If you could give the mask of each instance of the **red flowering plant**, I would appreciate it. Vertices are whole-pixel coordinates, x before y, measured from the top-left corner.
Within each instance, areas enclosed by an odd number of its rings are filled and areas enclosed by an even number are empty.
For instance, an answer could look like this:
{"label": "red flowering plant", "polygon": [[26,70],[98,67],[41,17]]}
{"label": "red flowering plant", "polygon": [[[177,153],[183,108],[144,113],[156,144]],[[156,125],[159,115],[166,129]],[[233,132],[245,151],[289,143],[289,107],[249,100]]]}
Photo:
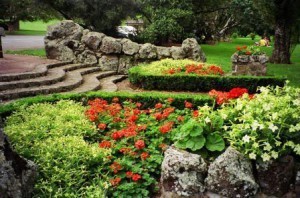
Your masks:
{"label": "red flowering plant", "polygon": [[101,166],[107,167],[105,173],[99,173],[109,181],[111,185],[108,191],[110,197],[149,197],[151,193],[158,189],[157,185],[160,175],[160,168],[163,158],[163,152],[170,144],[174,143],[174,131],[191,118],[199,116],[199,112],[193,109],[193,104],[185,100],[185,110],[179,110],[172,106],[173,99],[170,98],[163,103],[158,103],[151,109],[141,109],[142,103],[135,103],[131,101],[127,101],[120,103],[118,99],[114,98],[111,104],[102,99],[89,100],[89,106],[86,112],[86,116],[98,127],[99,135],[90,141],[98,141],[100,148],[110,150],[111,154],[107,163]]}
{"label": "red flowering plant", "polygon": [[207,65],[203,63],[201,63],[197,65],[195,64],[188,64],[182,67],[178,67],[169,69],[164,71],[165,74],[173,75],[174,74],[179,74],[179,73],[183,74],[187,74],[206,75],[220,75],[220,76],[224,75],[224,72],[221,67],[214,65]]}
{"label": "red flowering plant", "polygon": [[232,89],[228,92],[217,91],[213,89],[209,93],[210,96],[215,97],[216,101],[216,102],[218,105],[222,105],[224,103],[228,102],[230,100],[235,99],[241,97],[245,94],[248,94],[248,95],[251,100],[254,96],[255,95],[250,95],[248,93],[248,89],[244,88],[237,87]]}
{"label": "red flowering plant", "polygon": [[262,49],[258,46],[249,46],[243,45],[245,46],[236,46],[236,50],[238,50],[235,52],[239,55],[261,55],[266,53],[260,50]]}

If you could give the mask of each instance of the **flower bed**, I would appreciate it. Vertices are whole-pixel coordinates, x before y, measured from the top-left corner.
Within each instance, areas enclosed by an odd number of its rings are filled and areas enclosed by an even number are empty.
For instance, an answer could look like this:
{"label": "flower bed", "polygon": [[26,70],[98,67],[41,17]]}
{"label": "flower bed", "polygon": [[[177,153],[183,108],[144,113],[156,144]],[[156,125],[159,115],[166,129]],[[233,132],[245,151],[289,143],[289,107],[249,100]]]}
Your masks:
{"label": "flower bed", "polygon": [[[192,61],[186,60],[167,60],[157,61],[152,63],[148,65],[142,65],[134,67],[129,70],[129,79],[131,83],[142,88],[149,90],[159,90],[182,91],[192,91],[207,92],[213,89],[224,91],[228,91],[233,88],[238,87],[244,87],[248,89],[250,93],[254,93],[259,86],[266,86],[270,85],[277,86],[284,86],[285,78],[281,77],[277,77],[265,76],[261,77],[251,76],[231,76],[209,75],[197,75],[196,72],[192,73],[186,74],[186,72],[176,72],[176,68],[179,68],[189,64],[198,65],[202,63],[197,63]],[[220,70],[217,74],[223,74]]]}
{"label": "flower bed", "polygon": [[90,100],[87,107],[71,101],[60,101],[55,104],[35,104],[26,108],[22,107],[15,113],[7,119],[5,130],[17,151],[25,157],[34,160],[41,168],[41,173],[35,188],[35,196],[84,197],[94,196],[125,197],[150,197],[157,191],[163,152],[166,146],[174,143],[176,147],[200,154],[209,161],[218,156],[229,144],[249,158],[258,162],[268,162],[289,154],[300,155],[300,102],[299,98],[300,89],[288,87],[273,89],[269,88],[261,88],[260,93],[251,99],[244,88],[236,88],[227,93],[227,97],[231,99],[222,104],[218,109],[205,105],[197,106],[189,100],[179,102],[169,97],[159,101],[155,100],[151,103],[149,97],[146,104],[137,100],[109,97],[109,101],[102,98],[98,98]]}

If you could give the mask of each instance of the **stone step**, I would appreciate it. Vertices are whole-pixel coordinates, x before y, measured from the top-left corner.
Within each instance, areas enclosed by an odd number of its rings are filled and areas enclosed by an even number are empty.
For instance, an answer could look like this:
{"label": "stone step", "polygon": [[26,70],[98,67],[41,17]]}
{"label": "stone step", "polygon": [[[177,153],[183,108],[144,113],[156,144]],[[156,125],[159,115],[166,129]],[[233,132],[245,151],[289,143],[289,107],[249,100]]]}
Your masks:
{"label": "stone step", "polygon": [[83,76],[83,84],[82,84],[78,87],[73,90],[69,91],[71,92],[76,93],[82,93],[90,91],[94,91],[100,89],[100,83],[99,79],[100,79],[116,74],[116,72],[114,71],[102,71],[104,72],[99,72],[88,75]]}
{"label": "stone step", "polygon": [[101,90],[101,91],[112,92],[116,92],[118,89],[117,85],[115,83],[119,82],[127,78],[127,76],[125,75],[112,75],[114,76],[107,77],[100,80]]}
{"label": "stone step", "polygon": [[39,77],[31,79],[15,81],[5,82],[0,82],[0,91],[11,89],[24,88],[38,86],[54,84],[63,80],[64,80],[66,72],[62,69],[56,69],[58,68],[49,70],[46,76]]}
{"label": "stone step", "polygon": [[0,100],[9,100],[18,98],[22,97],[33,96],[43,94],[48,94],[69,91],[79,86],[83,83],[83,79],[82,75],[83,75],[95,72],[100,70],[100,68],[98,67],[91,67],[87,68],[83,68],[72,71],[70,71],[66,73],[64,81],[59,82],[51,85],[46,85],[34,87],[27,88],[23,88],[11,90],[1,91],[0,94]]}
{"label": "stone step", "polygon": [[[91,68],[91,64],[68,64],[70,65],[59,66],[55,67],[51,66],[52,68],[48,70],[47,75],[45,76],[35,78],[31,79],[21,80],[6,82],[0,82],[0,91],[6,90],[10,89],[23,88],[38,86],[54,84],[63,80],[65,76],[65,72],[68,71],[73,71],[82,68],[87,68],[87,67]],[[93,72],[100,71],[100,67],[93,67],[93,69],[87,71],[91,73]],[[83,75],[87,73],[82,73]]]}
{"label": "stone step", "polygon": [[0,82],[5,82],[21,80],[33,78],[44,76],[47,74],[48,68],[51,68],[58,67],[66,65],[71,64],[71,62],[61,62],[59,63],[49,64],[45,64],[37,66],[33,71],[29,72],[19,73],[1,74],[0,77]]}

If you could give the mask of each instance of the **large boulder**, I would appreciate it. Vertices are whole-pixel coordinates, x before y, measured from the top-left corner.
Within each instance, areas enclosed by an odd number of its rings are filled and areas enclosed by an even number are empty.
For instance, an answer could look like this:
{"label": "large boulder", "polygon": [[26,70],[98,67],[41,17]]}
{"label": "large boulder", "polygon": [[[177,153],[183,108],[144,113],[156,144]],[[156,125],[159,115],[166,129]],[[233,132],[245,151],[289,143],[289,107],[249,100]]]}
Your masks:
{"label": "large boulder", "polygon": [[74,54],[74,50],[79,47],[79,43],[83,34],[83,28],[79,25],[70,20],[66,20],[54,25],[50,26],[49,25],[47,34],[44,39],[47,58],[52,59],[57,59],[63,61],[72,61],[76,60],[76,58]]}
{"label": "large boulder", "polygon": [[207,62],[206,61],[206,57],[200,46],[195,38],[188,38],[183,41],[182,46],[183,49],[186,54],[186,58],[191,59],[197,61]]}
{"label": "large boulder", "polygon": [[96,55],[93,51],[87,50],[83,51],[85,52],[80,53],[77,57],[77,62],[91,64],[96,64],[98,61]]}
{"label": "large boulder", "polygon": [[186,54],[182,47],[180,47],[172,46],[170,50],[171,53],[171,57],[176,60],[181,59],[182,59],[186,58]]}
{"label": "large boulder", "polygon": [[173,147],[169,147],[165,152],[165,156],[162,164],[161,183],[162,189],[162,193],[161,197],[166,198],[192,197],[201,196],[205,190],[204,183],[205,176],[207,172],[207,165],[203,158],[199,155],[193,154],[186,151],[180,150]]}
{"label": "large boulder", "polygon": [[109,71],[113,70],[114,71],[118,71],[119,63],[119,58],[117,56],[109,55],[103,55],[99,60],[99,64],[101,69],[104,71]]}
{"label": "large boulder", "polygon": [[169,57],[171,56],[170,49],[171,48],[165,47],[157,47],[157,51],[158,59],[170,58]]}
{"label": "large boulder", "polygon": [[126,39],[122,39],[121,44],[122,42],[122,50],[125,55],[133,55],[137,53],[138,53],[139,49],[139,44],[131,41],[132,40]]}
{"label": "large boulder", "polygon": [[33,191],[34,183],[37,176],[37,166],[32,162],[23,158],[13,151],[7,138],[0,128],[0,198],[30,198]]}
{"label": "large boulder", "polygon": [[102,43],[100,49],[100,51],[106,54],[117,54],[121,53],[122,47],[122,46],[120,42],[120,41],[114,38],[106,36],[102,39]]}
{"label": "large boulder", "polygon": [[272,161],[271,163],[257,163],[256,167],[257,169],[257,180],[261,190],[264,194],[270,195],[274,195],[278,197],[282,197],[285,194],[289,192],[290,188],[290,186],[294,181],[295,164],[294,159],[292,156],[285,156],[276,161]]}
{"label": "large boulder", "polygon": [[147,44],[143,44],[140,48],[139,53],[139,58],[142,59],[156,59],[157,57],[157,50],[156,46],[153,45],[149,43],[145,43]]}
{"label": "large boulder", "polygon": [[45,40],[55,40],[59,39],[64,40],[76,40],[80,41],[83,34],[83,28],[78,24],[70,20],[65,20],[59,23],[48,27],[48,30],[46,35]]}
{"label": "large boulder", "polygon": [[97,50],[99,47],[102,41],[102,39],[106,36],[102,33],[94,32],[88,32],[87,34],[83,35],[82,40],[82,41],[86,46],[92,50]]}
{"label": "large boulder", "polygon": [[252,165],[250,160],[240,153],[231,147],[230,147],[222,154],[209,166],[207,179],[205,179],[207,190],[217,193],[223,196],[230,197],[251,197],[255,196],[258,190],[258,186],[254,178],[252,170]]}

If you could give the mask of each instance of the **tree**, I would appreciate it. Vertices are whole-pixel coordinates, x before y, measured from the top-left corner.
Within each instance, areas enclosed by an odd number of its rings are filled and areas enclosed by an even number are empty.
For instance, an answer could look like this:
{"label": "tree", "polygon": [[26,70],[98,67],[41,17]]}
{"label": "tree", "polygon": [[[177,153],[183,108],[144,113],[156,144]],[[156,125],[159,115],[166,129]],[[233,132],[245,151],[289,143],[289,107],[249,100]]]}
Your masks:
{"label": "tree", "polygon": [[36,5],[35,0],[1,0],[0,3],[0,21],[7,24],[9,26],[14,26],[14,25],[18,26],[19,19],[20,20],[26,20],[31,21],[39,19],[45,20],[50,19],[54,17],[56,17],[54,13],[51,9],[47,9],[42,6],[43,5],[37,4]]}
{"label": "tree", "polygon": [[121,20],[133,14],[135,10],[135,2],[132,0],[37,0],[41,3],[50,7],[55,10],[59,13],[66,19],[74,20],[84,26],[97,31],[103,32],[107,34],[112,35],[116,31],[115,27],[121,23]]}
{"label": "tree", "polygon": [[271,61],[278,64],[282,63],[283,64],[287,64],[291,63],[290,58],[291,56],[292,42],[295,37],[297,42],[299,39],[299,26],[300,20],[299,22],[300,16],[300,0],[254,0],[254,4],[258,9],[260,13],[264,20],[268,22],[271,27],[275,29],[274,36],[274,49],[272,54]]}

